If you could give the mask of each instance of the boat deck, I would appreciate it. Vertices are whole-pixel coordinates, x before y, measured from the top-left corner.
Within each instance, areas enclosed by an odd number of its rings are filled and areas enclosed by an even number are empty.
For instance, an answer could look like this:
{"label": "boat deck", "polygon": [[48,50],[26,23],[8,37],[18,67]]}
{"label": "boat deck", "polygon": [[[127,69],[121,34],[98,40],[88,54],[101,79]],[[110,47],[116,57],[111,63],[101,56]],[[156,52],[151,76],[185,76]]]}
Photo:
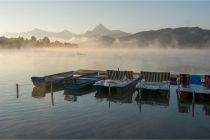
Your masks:
{"label": "boat deck", "polygon": [[192,92],[196,93],[205,94],[210,94],[210,89],[205,87],[201,85],[194,84],[190,84],[188,87],[184,87],[180,86],[180,88],[178,90],[181,92],[185,92],[194,93]]}

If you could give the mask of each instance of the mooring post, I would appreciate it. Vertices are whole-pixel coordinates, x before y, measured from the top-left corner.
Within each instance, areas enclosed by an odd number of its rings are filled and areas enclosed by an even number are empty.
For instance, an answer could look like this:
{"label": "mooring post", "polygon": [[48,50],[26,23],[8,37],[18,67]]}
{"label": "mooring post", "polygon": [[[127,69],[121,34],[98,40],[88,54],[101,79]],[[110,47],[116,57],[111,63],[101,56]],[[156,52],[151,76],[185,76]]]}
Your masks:
{"label": "mooring post", "polygon": [[110,107],[110,103],[111,97],[111,93],[110,82],[109,85],[109,109]]}
{"label": "mooring post", "polygon": [[111,93],[110,82],[109,85],[109,97],[111,97]]}
{"label": "mooring post", "polygon": [[141,99],[141,90],[138,90],[139,98],[139,102]]}
{"label": "mooring post", "polygon": [[51,93],[53,93],[53,80],[51,78]]}
{"label": "mooring post", "polygon": [[195,100],[195,91],[193,91],[193,95],[192,106],[192,115],[194,118],[194,112]]}
{"label": "mooring post", "polygon": [[16,89],[17,93],[16,91],[17,95],[17,98],[19,98],[19,86],[17,82],[16,87]]}
{"label": "mooring post", "polygon": [[110,107],[110,99],[109,101],[109,109]]}
{"label": "mooring post", "polygon": [[139,112],[141,112],[141,91],[142,90],[138,89],[139,99]]}
{"label": "mooring post", "polygon": [[51,93],[51,96],[52,106],[54,106],[54,100],[53,93]]}

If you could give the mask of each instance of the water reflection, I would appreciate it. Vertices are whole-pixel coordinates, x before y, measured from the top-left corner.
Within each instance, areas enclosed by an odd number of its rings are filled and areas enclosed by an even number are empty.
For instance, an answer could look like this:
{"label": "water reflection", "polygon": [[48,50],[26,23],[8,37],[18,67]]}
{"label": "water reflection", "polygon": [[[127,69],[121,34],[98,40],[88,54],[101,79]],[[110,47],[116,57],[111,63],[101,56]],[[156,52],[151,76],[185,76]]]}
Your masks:
{"label": "water reflection", "polygon": [[48,87],[50,86],[41,85],[39,86],[35,86],[32,91],[32,97],[37,98],[41,98],[45,97],[47,93],[51,93],[51,101],[53,107],[54,105],[54,98],[53,93],[56,92],[63,90],[64,90],[63,86],[54,86],[51,88]]}
{"label": "water reflection", "polygon": [[64,91],[64,96],[65,94],[64,100],[74,102],[78,101],[78,96],[80,96],[88,94],[96,91],[97,90],[93,87],[87,87],[89,88],[78,89],[80,90],[66,89]]}
{"label": "water reflection", "polygon": [[156,106],[167,107],[169,106],[170,92],[166,91],[168,92],[153,91],[149,90],[145,91],[142,91],[137,94],[135,99],[139,105],[139,110],[141,113],[142,109],[142,104],[144,104]]}
{"label": "water reflection", "polygon": [[129,103],[129,104],[133,102],[133,95],[135,91],[135,84],[133,84],[126,87],[122,88],[111,88],[109,92],[109,88],[98,88],[96,93],[95,96],[96,100],[101,102],[105,100],[109,102],[109,109],[111,106],[111,102],[116,103]]}
{"label": "water reflection", "polygon": [[95,95],[95,98],[99,101],[103,101],[103,99],[107,99],[105,100],[110,101],[116,103],[118,102],[123,103],[132,103],[132,96],[134,92],[133,91],[127,92],[125,92],[119,89],[113,90],[111,91],[111,95],[109,95],[109,91],[106,89],[100,89],[99,91],[98,89]]}
{"label": "water reflection", "polygon": [[203,111],[204,109],[205,115],[206,115],[210,116],[210,101],[209,103],[205,103],[203,106]]}
{"label": "water reflection", "polygon": [[179,92],[175,93],[177,94],[177,98],[178,112],[181,113],[192,113],[193,118],[195,115],[196,114],[195,109],[198,106],[202,106],[202,107],[198,109],[200,109],[205,113],[203,114],[210,116],[210,100],[207,96],[207,95],[200,94],[196,94],[197,98],[196,96],[195,101],[193,104],[193,100],[191,96],[187,97],[181,96]]}
{"label": "water reflection", "polygon": [[65,95],[64,100],[72,102],[76,102],[77,100],[77,96],[73,95]]}
{"label": "water reflection", "polygon": [[32,93],[32,97],[39,98],[45,97],[47,92],[47,90],[45,86],[35,86],[33,89]]}
{"label": "water reflection", "polygon": [[32,97],[36,98],[40,98],[45,97],[47,93],[51,93],[56,92],[63,90],[64,90],[63,86],[53,86],[53,88],[52,89],[46,86],[42,85],[38,86],[35,86],[33,89],[32,93]]}

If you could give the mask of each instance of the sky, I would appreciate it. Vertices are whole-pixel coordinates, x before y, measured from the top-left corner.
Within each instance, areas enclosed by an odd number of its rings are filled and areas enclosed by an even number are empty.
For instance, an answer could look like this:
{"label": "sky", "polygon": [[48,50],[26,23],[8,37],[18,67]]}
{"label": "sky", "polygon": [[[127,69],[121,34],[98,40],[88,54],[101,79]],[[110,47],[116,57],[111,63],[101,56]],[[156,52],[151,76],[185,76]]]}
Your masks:
{"label": "sky", "polygon": [[154,30],[162,28],[191,27],[198,26],[205,29],[210,29],[210,1],[173,1],[154,1],[126,0],[122,1],[118,0],[89,1],[63,0],[58,1],[54,0],[30,0],[26,1],[20,0],[0,0],[0,33],[9,32],[25,32],[37,28],[49,31],[56,32],[62,31],[65,29],[78,34],[84,33],[88,30],[92,30],[97,24],[102,24],[110,29],[119,29],[127,32],[134,33],[141,31]]}

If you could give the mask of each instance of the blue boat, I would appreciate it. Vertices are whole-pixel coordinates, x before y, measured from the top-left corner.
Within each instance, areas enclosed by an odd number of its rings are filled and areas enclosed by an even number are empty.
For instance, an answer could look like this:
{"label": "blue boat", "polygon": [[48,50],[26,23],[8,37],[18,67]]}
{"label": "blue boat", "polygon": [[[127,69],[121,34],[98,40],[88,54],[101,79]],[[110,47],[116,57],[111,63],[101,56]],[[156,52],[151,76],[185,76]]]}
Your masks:
{"label": "blue boat", "polygon": [[71,71],[67,72],[59,73],[55,74],[41,77],[31,77],[31,79],[34,85],[37,86],[43,85],[45,86],[49,86],[51,83],[51,81],[53,85],[62,85],[65,80],[69,78],[72,78],[73,76],[73,71]]}
{"label": "blue boat", "polygon": [[99,76],[98,78],[98,73],[90,73],[88,74],[84,74],[75,78],[73,78],[68,81],[64,84],[64,88],[67,89],[74,89],[76,90],[85,88],[90,87],[96,82],[100,80]]}

